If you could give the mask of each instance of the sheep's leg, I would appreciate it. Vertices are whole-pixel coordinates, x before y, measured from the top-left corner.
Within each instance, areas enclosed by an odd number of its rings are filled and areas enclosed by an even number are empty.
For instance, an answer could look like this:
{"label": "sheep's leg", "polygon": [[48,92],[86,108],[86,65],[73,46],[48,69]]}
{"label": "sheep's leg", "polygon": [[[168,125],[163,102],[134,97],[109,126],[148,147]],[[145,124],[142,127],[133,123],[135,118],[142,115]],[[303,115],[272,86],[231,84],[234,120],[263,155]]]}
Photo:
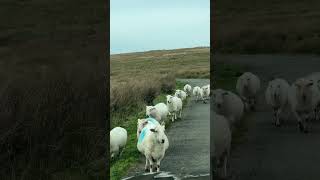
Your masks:
{"label": "sheep's leg", "polygon": [[152,158],[149,159],[150,167],[150,171],[148,172],[152,173],[153,171],[154,166],[152,160]]}
{"label": "sheep's leg", "polygon": [[227,155],[225,155],[223,161],[223,170],[222,177],[225,178],[227,177],[227,168],[228,160]]}
{"label": "sheep's leg", "polygon": [[294,113],[294,114],[298,121],[298,125],[300,132],[305,132],[306,134],[307,130],[308,129],[306,129],[304,121],[305,121],[304,118],[301,118],[301,113],[298,114],[295,110]]}
{"label": "sheep's leg", "polygon": [[277,111],[275,107],[273,110],[273,121],[274,121],[273,123],[276,127],[277,125]]}
{"label": "sheep's leg", "polygon": [[148,158],[146,157],[145,171],[146,172],[150,171],[150,168]]}
{"label": "sheep's leg", "polygon": [[159,172],[160,170],[160,161],[162,160],[158,160],[156,164],[156,172]]}
{"label": "sheep's leg", "polygon": [[280,125],[280,120],[281,108],[278,108],[275,113],[276,117],[276,124],[275,124],[278,128]]}
{"label": "sheep's leg", "polygon": [[180,111],[180,120],[182,117],[182,108]]}

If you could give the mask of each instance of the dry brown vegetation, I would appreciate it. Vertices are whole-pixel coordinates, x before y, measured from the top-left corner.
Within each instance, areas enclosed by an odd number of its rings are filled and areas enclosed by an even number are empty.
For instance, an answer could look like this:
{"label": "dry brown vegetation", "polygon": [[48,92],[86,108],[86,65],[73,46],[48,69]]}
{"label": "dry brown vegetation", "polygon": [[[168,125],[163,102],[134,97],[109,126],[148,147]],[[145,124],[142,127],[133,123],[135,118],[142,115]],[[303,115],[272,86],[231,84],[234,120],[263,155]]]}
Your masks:
{"label": "dry brown vegetation", "polygon": [[223,1],[217,1],[215,6],[216,11],[214,13],[216,17],[215,22],[216,34],[214,35],[216,38],[216,45],[215,49],[220,52],[232,53],[320,53],[319,47],[320,43],[320,28],[318,25],[320,22],[320,1],[314,0],[301,1],[295,0],[246,0],[238,1],[227,0]]}
{"label": "dry brown vegetation", "polygon": [[192,48],[188,49],[184,49],[156,51],[152,51],[141,53],[134,53],[111,55],[111,88],[110,92],[111,96],[111,112],[128,112],[128,109],[137,107],[141,104],[152,104],[153,99],[162,92],[163,93],[172,93],[176,86],[175,78],[209,78],[210,67],[209,62],[209,48]]}
{"label": "dry brown vegetation", "polygon": [[1,8],[0,59],[0,179],[42,180],[51,179],[63,180],[106,179],[106,142],[107,102],[106,41],[105,36],[107,31],[105,2],[77,0],[65,1],[36,1],[4,0],[1,4]]}

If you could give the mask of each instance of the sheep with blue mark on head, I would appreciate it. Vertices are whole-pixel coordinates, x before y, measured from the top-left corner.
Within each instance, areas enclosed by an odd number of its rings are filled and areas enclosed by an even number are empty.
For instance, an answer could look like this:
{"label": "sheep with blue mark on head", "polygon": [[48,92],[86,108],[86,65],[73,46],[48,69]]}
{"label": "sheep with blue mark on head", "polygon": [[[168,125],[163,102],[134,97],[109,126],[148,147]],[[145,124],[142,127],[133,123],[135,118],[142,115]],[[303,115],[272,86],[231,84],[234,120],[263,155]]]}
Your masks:
{"label": "sheep with blue mark on head", "polygon": [[138,139],[137,146],[138,151],[145,155],[146,159],[145,170],[151,172],[155,171],[159,172],[160,170],[160,164],[162,160],[164,157],[166,151],[169,147],[169,141],[165,133],[165,125],[163,124],[157,124],[157,125],[150,123],[148,123],[142,130]]}

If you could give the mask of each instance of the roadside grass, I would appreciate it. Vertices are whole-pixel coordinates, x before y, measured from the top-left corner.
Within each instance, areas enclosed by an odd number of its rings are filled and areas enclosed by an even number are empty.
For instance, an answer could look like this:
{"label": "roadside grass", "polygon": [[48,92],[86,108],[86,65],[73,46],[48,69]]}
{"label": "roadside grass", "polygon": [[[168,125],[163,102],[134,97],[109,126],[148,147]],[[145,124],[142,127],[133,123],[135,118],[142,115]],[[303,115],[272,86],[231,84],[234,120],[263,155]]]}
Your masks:
{"label": "roadside grass", "polygon": [[[210,72],[210,48],[190,48],[186,49],[164,50],[112,55],[110,63],[111,67],[110,78],[111,82],[110,93],[111,128],[118,126],[125,128],[128,133],[128,139],[127,144],[121,156],[110,164],[110,179],[117,180],[125,176],[130,169],[137,163],[142,156],[138,151],[136,147],[136,134],[137,118],[145,118],[145,105],[154,105],[160,102],[166,103],[166,94],[175,94],[175,89],[183,89],[184,83],[175,80],[178,78],[209,78]],[[166,120],[166,128],[170,127],[172,121]],[[188,99],[183,104],[187,104]]]}
{"label": "roadside grass", "polygon": [[[217,62],[215,64],[213,72],[214,72],[214,89],[219,88],[231,91],[237,94],[235,89],[236,85],[237,78],[243,73],[245,72],[246,68],[241,66],[227,64],[223,62]],[[245,135],[248,130],[248,124],[247,117],[246,113],[245,116],[241,119],[240,123],[236,124],[235,127],[236,127],[232,135],[232,149],[233,149],[238,145],[246,141],[246,137]]]}
{"label": "roadside grass", "polygon": [[312,53],[319,54],[320,36],[320,29],[318,25],[320,22],[320,1],[314,0],[309,0],[306,2],[295,0],[261,0],[257,1],[247,0],[239,1],[225,0],[225,1],[216,1],[216,11],[214,12],[216,19],[216,44],[215,48],[217,52],[228,53],[244,53],[248,54],[267,53]]}

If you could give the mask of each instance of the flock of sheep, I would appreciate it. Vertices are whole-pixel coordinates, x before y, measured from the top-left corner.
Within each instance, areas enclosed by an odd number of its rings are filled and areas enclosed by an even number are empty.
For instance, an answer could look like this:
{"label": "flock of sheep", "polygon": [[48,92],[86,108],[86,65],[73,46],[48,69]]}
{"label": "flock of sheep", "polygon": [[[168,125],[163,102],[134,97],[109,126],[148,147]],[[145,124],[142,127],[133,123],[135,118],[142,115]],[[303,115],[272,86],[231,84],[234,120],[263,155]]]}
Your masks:
{"label": "flock of sheep", "polygon": [[[235,124],[239,122],[245,111],[255,110],[256,106],[257,94],[260,88],[260,79],[255,75],[249,72],[246,72],[237,79],[236,90],[238,94],[233,93],[229,91],[221,89],[216,89],[212,91],[213,119],[214,123],[213,127],[214,149],[214,158],[216,161],[218,175],[221,177],[227,177],[227,167],[230,150],[232,134]],[[301,132],[308,133],[307,121],[312,119],[319,120],[320,100],[320,71],[297,79],[291,85],[284,79],[278,78],[274,78],[269,82],[265,92],[266,103],[273,109],[273,122],[277,127],[281,125],[280,115],[287,114],[287,119],[289,113],[293,114],[298,124],[298,128]]]}
{"label": "flock of sheep", "polygon": [[[174,95],[166,95],[166,103],[159,103],[154,106],[146,106],[146,118],[142,119],[138,119],[137,124],[137,148],[140,153],[144,155],[146,159],[145,170],[151,172],[155,171],[160,172],[160,162],[164,157],[165,153],[169,146],[169,141],[165,133],[165,121],[169,117],[173,123],[178,117],[181,118],[182,116],[182,112],[183,102],[186,98],[192,94],[195,97],[196,101],[202,100],[205,104],[210,95],[210,86],[209,84],[202,87],[196,86],[192,89],[192,87],[188,84],[184,85],[184,90],[176,90]],[[120,127],[114,127],[110,132],[110,150],[111,158],[114,158],[116,155],[119,156],[123,150],[127,142],[127,132],[124,128]]]}

